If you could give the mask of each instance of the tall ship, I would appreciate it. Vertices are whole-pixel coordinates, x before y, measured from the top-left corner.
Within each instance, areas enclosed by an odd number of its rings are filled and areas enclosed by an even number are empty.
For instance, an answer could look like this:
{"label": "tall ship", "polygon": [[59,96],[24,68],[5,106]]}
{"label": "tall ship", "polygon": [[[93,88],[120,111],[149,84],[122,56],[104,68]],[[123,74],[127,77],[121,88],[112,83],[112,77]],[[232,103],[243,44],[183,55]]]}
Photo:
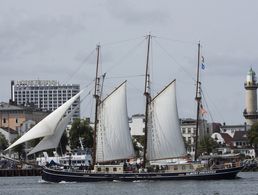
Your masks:
{"label": "tall ship", "polygon": [[[133,145],[129,129],[127,107],[126,81],[121,84],[111,93],[103,99],[101,97],[100,78],[98,69],[100,46],[97,46],[97,60],[94,98],[95,96],[95,114],[94,137],[92,156],[92,162],[89,170],[76,170],[71,167],[67,169],[61,169],[57,167],[43,167],[42,174],[42,179],[49,182],[86,182],[109,181],[162,180],[203,180],[234,179],[243,168],[235,157],[229,157],[214,156],[206,159],[204,164],[197,160],[197,153],[194,161],[183,160],[177,163],[170,162],[168,159],[183,159],[187,156],[183,139],[181,134],[177,107],[176,92],[176,80],[172,81],[159,92],[156,96],[152,97],[150,90],[149,57],[152,35],[147,35],[147,54],[145,78],[145,89],[144,94],[146,99],[145,114],[145,130],[143,160],[138,162],[136,159]],[[60,134],[69,114],[63,117],[66,111],[73,102],[81,95],[81,91],[40,122],[8,148],[9,149],[23,142],[40,137],[44,137],[39,146],[33,149],[35,151],[40,151],[49,147],[55,138],[60,137]],[[200,56],[200,44],[198,44],[198,58],[196,96],[197,106],[197,125],[196,130],[198,130],[199,117],[201,96],[199,76]],[[128,162],[133,159],[133,164]],[[230,161],[233,158],[234,162]]]}

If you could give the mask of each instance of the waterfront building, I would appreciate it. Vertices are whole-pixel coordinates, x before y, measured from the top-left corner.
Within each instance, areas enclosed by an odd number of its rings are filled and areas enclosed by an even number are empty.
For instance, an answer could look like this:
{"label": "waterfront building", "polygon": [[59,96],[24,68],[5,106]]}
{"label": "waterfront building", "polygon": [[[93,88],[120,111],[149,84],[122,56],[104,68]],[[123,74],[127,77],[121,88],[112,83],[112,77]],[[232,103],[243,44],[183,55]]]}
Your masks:
{"label": "waterfront building", "polygon": [[[185,142],[186,148],[188,154],[191,154],[191,156],[194,156],[195,152],[195,147],[196,129],[196,119],[188,118],[184,118],[186,119],[180,119],[181,130],[184,141]],[[207,120],[201,120],[199,124],[198,134],[198,138],[199,140],[203,138],[206,135],[210,135],[211,128],[212,126],[207,123]]]}
{"label": "waterfront building", "polygon": [[224,123],[222,127],[221,125],[220,132],[216,132],[211,135],[211,136],[219,145],[218,152],[222,154],[235,153],[239,153],[249,157],[255,157],[255,153],[254,149],[250,146],[249,141],[247,137],[247,131],[249,126],[247,124],[241,125],[227,125]]}
{"label": "waterfront building", "polygon": [[[11,100],[18,105],[29,105],[40,109],[44,111],[53,111],[64,103],[69,99],[80,91],[80,86],[77,84],[61,84],[57,81],[53,80],[23,80],[19,81],[11,81]],[[78,108],[72,118],[80,118],[80,106]],[[78,99],[73,104],[69,111],[80,103],[80,100]]]}
{"label": "waterfront building", "polygon": [[0,105],[0,127],[6,128],[10,128],[17,131],[19,133],[24,123],[29,120],[33,121],[36,123],[37,123],[49,114],[49,112],[44,112],[34,108],[27,106],[19,106],[3,102],[1,102]]}
{"label": "waterfront building", "polygon": [[247,75],[246,81],[244,84],[246,90],[245,101],[245,108],[243,114],[246,120],[246,123],[251,126],[252,125],[256,122],[258,122],[258,118],[257,103],[257,91],[258,85],[256,82],[256,75],[254,71],[253,71],[251,67]]}

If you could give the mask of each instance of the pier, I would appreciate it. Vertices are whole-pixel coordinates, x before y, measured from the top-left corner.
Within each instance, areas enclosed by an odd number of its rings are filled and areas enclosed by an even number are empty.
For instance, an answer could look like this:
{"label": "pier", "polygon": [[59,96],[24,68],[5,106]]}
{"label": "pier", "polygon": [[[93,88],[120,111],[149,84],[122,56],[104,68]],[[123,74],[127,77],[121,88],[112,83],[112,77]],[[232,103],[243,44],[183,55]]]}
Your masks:
{"label": "pier", "polygon": [[0,169],[0,177],[4,177],[21,176],[40,176],[42,171],[41,167],[36,169]]}
{"label": "pier", "polygon": [[10,158],[6,156],[2,155],[0,155],[0,160],[5,158],[6,162],[12,162],[16,165],[14,166],[8,166],[8,163],[7,166],[1,166],[0,169],[0,177],[4,177],[21,176],[40,176],[42,172],[42,167],[37,165],[33,163],[23,161]]}

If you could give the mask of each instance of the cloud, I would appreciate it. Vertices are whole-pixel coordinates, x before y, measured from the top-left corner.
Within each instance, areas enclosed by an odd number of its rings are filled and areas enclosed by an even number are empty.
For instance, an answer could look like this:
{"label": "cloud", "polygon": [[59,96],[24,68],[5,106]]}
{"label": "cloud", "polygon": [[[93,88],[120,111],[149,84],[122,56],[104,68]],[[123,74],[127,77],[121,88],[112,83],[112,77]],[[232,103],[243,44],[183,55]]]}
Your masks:
{"label": "cloud", "polygon": [[1,16],[6,19],[0,21],[0,61],[7,61],[20,58],[24,55],[32,53],[40,53],[45,51],[49,49],[50,45],[57,39],[63,38],[64,40],[70,36],[77,33],[82,31],[85,27],[81,24],[74,18],[66,16],[58,17],[53,17],[46,15],[37,15],[33,17],[29,17],[23,12],[19,12],[14,15],[8,13]]}
{"label": "cloud", "polygon": [[164,6],[161,10],[161,8],[156,8],[158,7],[152,4],[150,4],[146,5],[146,2],[140,1],[130,1],[110,0],[112,1],[107,1],[107,10],[111,16],[112,16],[117,19],[122,21],[126,24],[137,24],[152,25],[157,24],[159,25],[167,23],[170,19],[168,12]]}
{"label": "cloud", "polygon": [[212,56],[206,63],[207,63],[207,71],[209,71],[211,76],[224,76],[237,77],[245,75],[251,66],[257,66],[258,58],[258,57],[252,56],[248,56],[237,54],[232,55],[221,54],[220,54]]}

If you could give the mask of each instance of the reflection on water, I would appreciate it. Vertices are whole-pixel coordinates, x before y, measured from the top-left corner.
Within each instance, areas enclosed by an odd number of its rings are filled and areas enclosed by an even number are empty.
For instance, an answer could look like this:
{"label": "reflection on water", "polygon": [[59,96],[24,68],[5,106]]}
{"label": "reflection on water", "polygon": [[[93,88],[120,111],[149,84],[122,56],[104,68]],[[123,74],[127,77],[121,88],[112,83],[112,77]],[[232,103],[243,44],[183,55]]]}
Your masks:
{"label": "reflection on water", "polygon": [[90,194],[98,194],[102,195],[107,194],[120,194],[127,195],[125,194],[135,195],[139,194],[142,195],[159,194],[163,195],[170,194],[176,194],[181,195],[185,194],[190,195],[221,195],[228,194],[241,195],[245,194],[252,195],[258,195],[258,172],[239,173],[240,178],[233,180],[204,181],[153,181],[121,182],[108,182],[86,183],[66,183],[62,182],[58,184],[45,182],[41,180],[41,177],[4,177],[0,178],[0,194],[9,195],[14,195],[33,194],[42,195],[59,194],[63,195]]}

